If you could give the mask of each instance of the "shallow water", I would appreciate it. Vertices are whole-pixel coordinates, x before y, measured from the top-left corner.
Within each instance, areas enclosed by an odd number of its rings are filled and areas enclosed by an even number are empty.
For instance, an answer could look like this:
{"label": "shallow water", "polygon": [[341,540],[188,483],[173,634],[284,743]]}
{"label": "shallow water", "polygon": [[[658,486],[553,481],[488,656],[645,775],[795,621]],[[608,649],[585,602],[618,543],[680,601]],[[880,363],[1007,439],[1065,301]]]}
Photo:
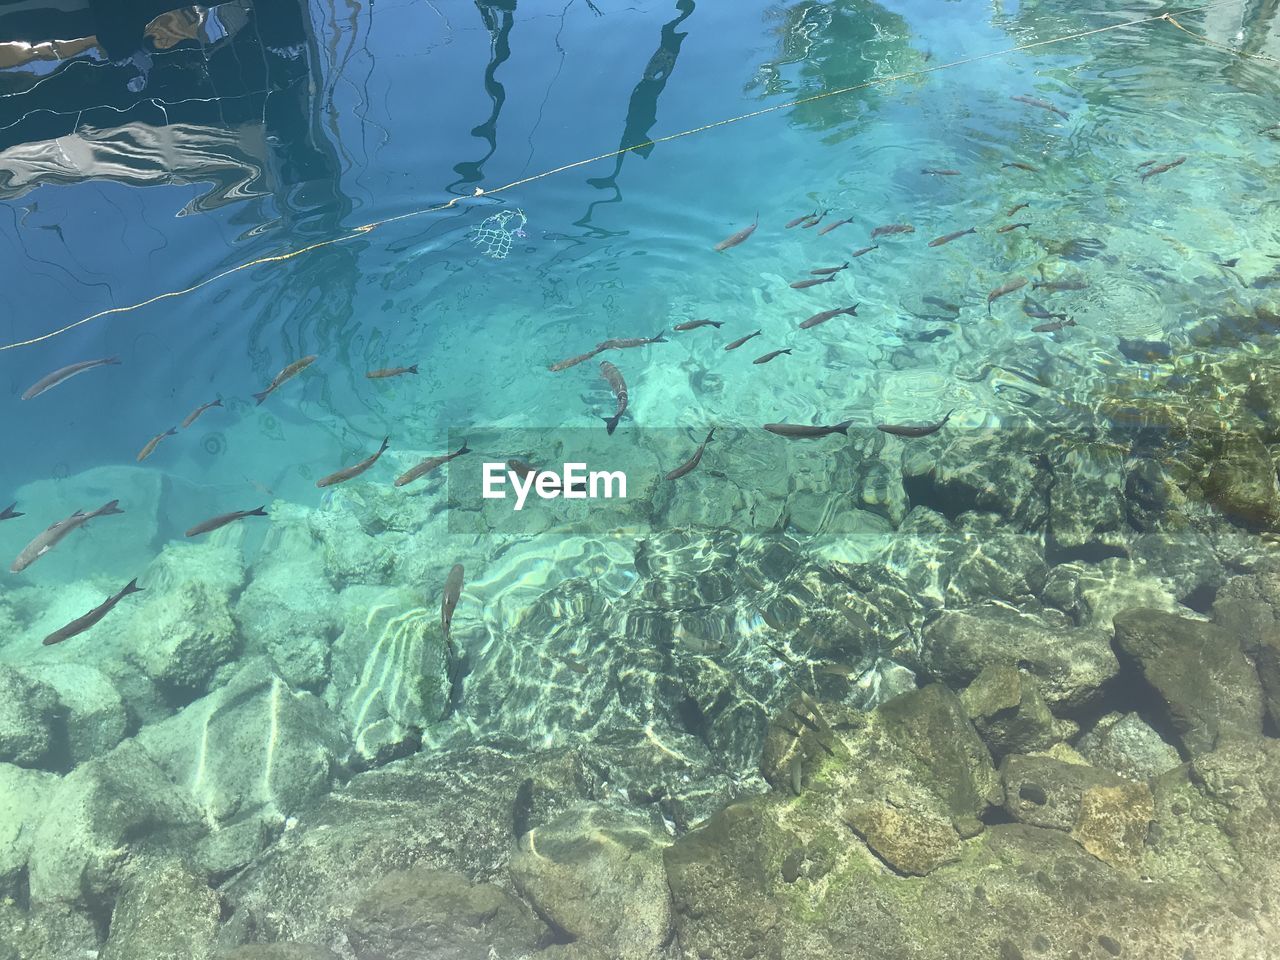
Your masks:
{"label": "shallow water", "polygon": [[[1177,16],[1200,42],[1144,3],[817,2],[437,3],[237,6],[162,20],[138,57],[124,34],[56,65],[39,60],[0,71],[0,230],[7,309],[0,321],[4,438],[0,498],[26,515],[0,524],[0,552],[14,556],[49,523],[117,498],[125,515],[98,518],[21,573],[0,572],[0,662],[97,666],[119,690],[131,739],[223,694],[243,665],[267,656],[276,686],[332,715],[331,768],[294,801],[264,800],[269,832],[306,817],[327,791],[364,770],[500,739],[512,751],[640,741],[679,765],[691,801],[660,818],[679,835],[731,798],[766,789],[758,770],[768,723],[799,689],[862,710],[932,680],[925,628],[946,612],[987,604],[1110,631],[1110,615],[1136,605],[1204,615],[1228,574],[1256,573],[1270,561],[1258,535],[1280,517],[1214,493],[1204,437],[1243,435],[1274,448],[1268,403],[1238,370],[1273,350],[1280,238],[1277,40],[1274,4],[1239,1]],[[481,464],[517,456],[542,466],[575,459],[628,474],[625,500],[483,501]],[[137,577],[144,588],[87,633],[50,648],[40,640]],[[451,633],[462,677],[450,692],[438,609],[452,564],[467,570]],[[1136,494],[1135,461],[1161,462],[1181,492],[1156,509]],[[28,401],[19,396],[45,373],[79,360],[120,357]],[[1121,674],[1116,702],[1067,713],[1084,733],[1106,711],[1137,709],[1137,681]],[[208,517],[264,505],[268,512],[189,543],[182,533]],[[391,482],[415,463],[468,445],[475,452],[401,489]],[[761,430],[763,423],[842,424],[848,434],[792,441]],[[61,745],[19,764],[67,775],[92,757]],[[613,435],[600,422],[615,411],[600,359],[625,375],[630,405]],[[663,341],[548,370],[605,340],[662,334]],[[319,490],[316,480],[373,454],[385,436],[388,452],[357,480]],[[988,293],[1017,278],[1081,281],[1081,290],[1018,289],[989,303]],[[287,364],[310,354],[317,360],[258,405],[253,399]],[[223,402],[137,460],[146,441],[218,397]],[[1036,333],[1024,296],[1075,325]],[[903,439],[875,426],[932,423],[952,414],[936,435]],[[498,258],[475,233],[521,224]],[[848,261],[832,282],[797,291],[789,284]],[[800,330],[809,315],[857,303],[857,313]],[[664,481],[715,427],[698,468]],[[877,225],[912,224],[855,259]],[[1137,541],[1156,534],[1175,544],[1148,564]],[[1212,553],[1216,575],[1170,573]],[[759,218],[754,234],[725,252],[714,245]],[[413,364],[418,373],[371,381],[366,371]],[[204,816],[217,829],[244,818],[210,805]],[[827,211],[817,229],[783,226],[808,211]],[[271,712],[266,783],[281,734]],[[1141,164],[1182,163],[1143,179]],[[46,876],[17,899],[39,902]],[[722,324],[673,333],[697,317]]]}

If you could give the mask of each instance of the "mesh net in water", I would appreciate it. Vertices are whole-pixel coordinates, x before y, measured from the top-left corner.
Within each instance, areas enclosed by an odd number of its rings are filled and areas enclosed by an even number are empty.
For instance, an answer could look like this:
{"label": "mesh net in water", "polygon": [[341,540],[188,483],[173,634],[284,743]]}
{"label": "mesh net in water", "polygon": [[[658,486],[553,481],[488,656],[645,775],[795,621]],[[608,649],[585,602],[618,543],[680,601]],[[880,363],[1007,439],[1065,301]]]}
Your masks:
{"label": "mesh net in water", "polygon": [[496,259],[503,259],[508,255],[514,238],[521,238],[525,236],[523,228],[527,222],[527,218],[521,209],[517,209],[500,211],[488,217],[471,231],[470,240],[486,255]]}

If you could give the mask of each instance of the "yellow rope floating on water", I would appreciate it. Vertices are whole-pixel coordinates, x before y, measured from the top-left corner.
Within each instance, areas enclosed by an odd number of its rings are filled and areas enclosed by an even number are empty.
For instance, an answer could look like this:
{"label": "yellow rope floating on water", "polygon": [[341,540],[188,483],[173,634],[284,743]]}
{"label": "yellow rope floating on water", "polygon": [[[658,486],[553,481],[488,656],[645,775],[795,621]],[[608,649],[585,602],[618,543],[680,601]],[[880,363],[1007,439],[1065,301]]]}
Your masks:
{"label": "yellow rope floating on water", "polygon": [[[671,141],[768,114],[881,85],[914,78],[1039,47],[1081,39],[1119,29],[1164,21],[1203,43],[1245,58],[1280,62],[1265,55],[1244,53],[1192,31],[1181,25],[1170,12],[1019,45],[917,70],[875,78],[861,83],[770,106],[569,163],[487,190],[476,188],[474,195],[453,197],[449,201],[378,220],[353,228],[349,233],[316,242],[296,250],[261,257],[233,266],[182,289],[165,292],[134,304],[104,309],[34,338],[0,345],[1,352],[43,342],[105,317],[133,311],[169,299],[187,295],[235,274],[256,266],[287,261],[318,249],[354,240],[388,224],[449,209],[466,199],[497,194],[570,170]],[[1242,4],[1247,0],[1221,0],[1203,6],[1178,10],[1179,14],[1200,12],[1233,4]]]}

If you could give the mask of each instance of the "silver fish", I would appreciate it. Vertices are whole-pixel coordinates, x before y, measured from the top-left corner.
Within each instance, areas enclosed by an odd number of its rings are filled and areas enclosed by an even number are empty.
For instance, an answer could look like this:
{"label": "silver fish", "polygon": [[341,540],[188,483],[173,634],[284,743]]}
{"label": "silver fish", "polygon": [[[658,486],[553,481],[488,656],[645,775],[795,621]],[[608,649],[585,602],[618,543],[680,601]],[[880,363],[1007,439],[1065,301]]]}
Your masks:
{"label": "silver fish", "polygon": [[53,524],[34,538],[21,552],[10,567],[11,572],[16,573],[23,571],[38,559],[47,553],[69,534],[97,517],[124,513],[118,507],[118,500],[113,500],[98,509],[88,514],[78,510],[69,517]]}
{"label": "silver fish", "polygon": [[848,420],[832,425],[811,425],[780,423],[773,423],[765,424],[763,428],[767,431],[783,437],[796,438],[815,438],[824,437],[834,433],[839,433],[846,436],[849,427],[854,421]]}
{"label": "silver fish", "polygon": [[317,355],[309,355],[290,364],[281,370],[265,390],[254,395],[259,405],[264,402],[267,397],[287,381],[291,379],[317,359]]}
{"label": "silver fish", "polygon": [[66,366],[47,375],[34,384],[23,393],[21,399],[29,400],[59,385],[69,379],[79,374],[98,367],[108,365],[116,365],[122,363],[118,357],[105,358],[80,362]]}
{"label": "silver fish", "polygon": [[[728,237],[715,245],[714,249],[721,252],[742,243],[755,231],[758,226],[758,212],[752,225],[741,230]],[[813,224],[806,224],[807,227]]]}

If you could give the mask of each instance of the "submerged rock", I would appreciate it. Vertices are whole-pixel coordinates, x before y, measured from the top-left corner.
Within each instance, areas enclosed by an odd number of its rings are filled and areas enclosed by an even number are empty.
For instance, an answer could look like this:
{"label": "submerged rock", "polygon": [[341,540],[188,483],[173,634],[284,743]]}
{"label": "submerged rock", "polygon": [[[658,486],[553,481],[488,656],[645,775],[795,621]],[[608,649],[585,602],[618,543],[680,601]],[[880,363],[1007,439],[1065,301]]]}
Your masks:
{"label": "submerged rock", "polygon": [[247,944],[218,955],[217,960],[342,960],[339,956],[326,947],[313,944],[283,942],[268,944]]}
{"label": "submerged rock", "polygon": [[99,941],[92,919],[84,913],[61,904],[39,905],[26,909],[7,899],[0,899],[0,960],[75,960],[95,957],[99,948]]}
{"label": "submerged rock", "polygon": [[139,864],[134,867],[117,900],[111,915],[110,935],[100,954],[101,960],[209,960],[213,957],[222,913],[220,898],[201,878],[179,864],[170,862],[161,864]]}
{"label": "submerged rock", "polygon": [[1100,700],[1103,686],[1120,670],[1107,633],[1097,629],[1072,627],[1059,615],[1057,621],[992,606],[945,612],[924,630],[921,664],[926,673],[960,689],[973,681],[987,665],[1014,665],[1038,679],[1043,697],[1052,709],[1068,712],[1083,710]]}
{"label": "submerged rock", "polygon": [[878,857],[899,873],[924,876],[943,864],[959,859],[961,851],[960,836],[949,821],[915,811],[906,811],[885,804],[858,801],[850,805],[844,812],[844,819]]}
{"label": "submerged rock", "polygon": [[58,707],[58,698],[52,687],[31,677],[11,666],[0,664],[0,761],[28,767],[40,767],[54,762],[55,758],[51,756],[54,745],[53,727]]}
{"label": "submerged rock", "polygon": [[1163,703],[1166,716],[1186,752],[1192,755],[1206,753],[1231,740],[1258,738],[1262,732],[1262,692],[1258,677],[1243,652],[1238,638],[1212,623],[1187,619],[1156,610],[1134,609],[1115,617],[1115,640],[1117,649],[1130,659]]}
{"label": "submerged rock", "polygon": [[1066,762],[1046,756],[1010,755],[1001,766],[1005,810],[1015,819],[1036,826],[1069,831],[1079,818],[1082,798],[1087,791],[1096,786],[1117,787],[1125,782],[1113,773],[1088,766]]}
{"label": "submerged rock", "polygon": [[1084,849],[1104,862],[1116,867],[1136,868],[1142,861],[1149,826],[1155,817],[1154,801],[1150,789],[1144,784],[1127,782],[1114,785],[1096,785],[1085,790],[1081,797],[1076,821],[1071,832]]}
{"label": "submerged rock", "polygon": [[26,870],[34,829],[47,809],[48,800],[56,789],[60,778],[52,773],[26,769],[8,763],[0,763],[0,898],[19,898],[25,889]]}
{"label": "submerged rock", "polygon": [[125,738],[130,725],[124,704],[115,686],[107,676],[94,666],[67,662],[46,664],[34,664],[23,669],[26,674],[52,687],[58,696],[60,719],[58,730],[66,733],[59,737],[59,749],[64,752],[68,767],[101,755],[113,748]]}
{"label": "submerged rock", "polygon": [[996,758],[1012,753],[1028,753],[1046,749],[1053,744],[1069,739],[1079,729],[1074,722],[1056,719],[1049,710],[1034,678],[1010,665],[988,665],[960,695],[967,715]]}
{"label": "submerged rock", "polygon": [[326,576],[321,555],[305,527],[286,518],[273,530],[273,547],[254,566],[248,584],[236,600],[231,613],[245,642],[245,656],[265,655],[271,658],[276,671],[293,688],[320,692],[328,679],[330,648],[340,629],[337,620],[337,594]]}
{"label": "submerged rock", "polygon": [[61,780],[48,797],[47,811],[34,831],[29,864],[30,897],[33,903],[63,902],[81,903],[95,910],[113,897],[123,880],[122,871],[132,859],[150,850],[183,849],[203,835],[207,828],[202,816],[187,792],[177,787],[139,744],[129,739],[108,753],[81,765]]}
{"label": "submerged rock", "polygon": [[252,927],[256,939],[331,943],[341,936],[354,907],[387,874],[418,867],[457,871],[477,880],[497,878],[510,859],[516,833],[544,823],[591,796],[600,776],[578,751],[560,750],[534,754],[501,750],[491,745],[434,754],[419,754],[361,774],[299,815],[299,823],[223,888],[235,909],[235,919]]}
{"label": "submerged rock", "polygon": [[1260,440],[1248,434],[1232,433],[1230,439],[1211,461],[1207,474],[1202,481],[1205,497],[1229,519],[1249,529],[1274,529],[1280,522],[1280,485],[1277,480],[1276,466],[1270,453]]}
{"label": "submerged rock", "polygon": [[144,593],[131,622],[131,638],[126,655],[172,700],[185,703],[205,692],[219,667],[233,659],[240,649],[240,640],[230,613],[229,594],[201,578],[181,582],[166,590],[149,590]]}
{"label": "submerged rock", "polygon": [[1076,745],[1080,753],[1094,765],[1111,771],[1130,780],[1143,781],[1164,773],[1178,766],[1181,759],[1176,749],[1166,741],[1136,713],[1122,714],[1115,713],[1102,718]]}
{"label": "submerged rock", "polygon": [[517,889],[543,917],[570,938],[596,950],[602,957],[658,958],[670,937],[672,920],[662,854],[670,840],[646,820],[593,804],[572,809],[545,826],[530,830],[520,841],[510,863],[511,878]]}
{"label": "submerged rock", "polygon": [[339,714],[347,735],[353,742],[359,763],[366,765],[382,763],[417,749],[423,729],[443,718],[449,695],[446,661],[438,614],[423,609],[421,591],[355,585],[343,591],[340,600],[342,631],[332,646],[330,685],[325,695]]}
{"label": "submerged rock", "polygon": [[409,870],[393,872],[380,881],[355,905],[346,930],[356,960],[419,960],[425,956],[436,960],[487,960],[491,958],[527,955],[549,936],[549,930],[523,903],[493,884],[473,884],[465,875],[420,865]]}
{"label": "submerged rock", "polygon": [[1233,636],[1240,638],[1245,653],[1255,664],[1262,687],[1265,707],[1274,728],[1280,728],[1280,572],[1265,572],[1231,579],[1221,590],[1213,606],[1214,622]]}
{"label": "submerged rock", "polygon": [[329,790],[347,752],[347,745],[327,707],[313,694],[294,692],[271,670],[267,659],[247,661],[224,687],[190,705],[170,719],[142,728],[136,739],[176,783],[184,784],[207,822],[218,830],[250,819],[278,831],[286,819]]}

